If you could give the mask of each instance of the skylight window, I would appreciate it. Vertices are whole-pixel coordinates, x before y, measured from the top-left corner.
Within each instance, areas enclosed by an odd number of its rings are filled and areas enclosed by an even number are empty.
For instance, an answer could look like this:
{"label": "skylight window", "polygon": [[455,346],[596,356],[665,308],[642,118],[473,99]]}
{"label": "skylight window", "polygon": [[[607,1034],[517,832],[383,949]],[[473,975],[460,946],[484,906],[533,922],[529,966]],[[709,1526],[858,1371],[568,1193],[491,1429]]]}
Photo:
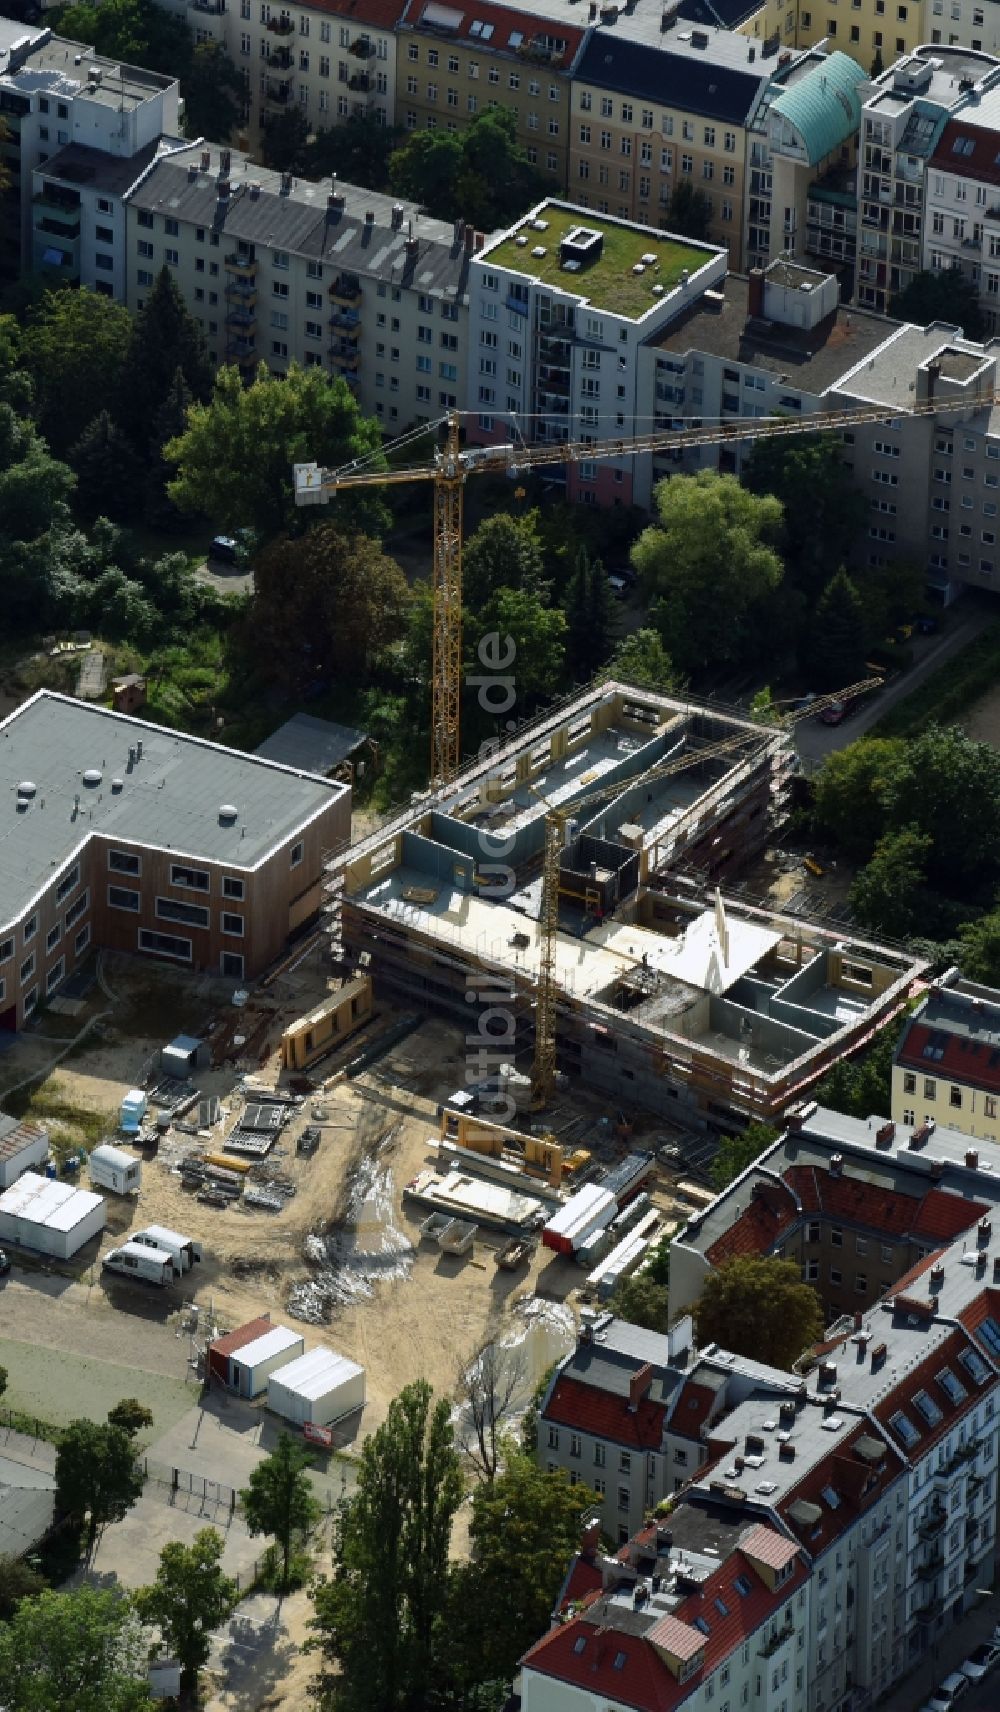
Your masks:
{"label": "skylight window", "polygon": [[841,1501],[839,1495],[831,1485],[827,1485],[822,1489],[821,1496],[828,1506],[833,1510],[838,1509]]}
{"label": "skylight window", "polygon": [[523,33],[519,31],[512,31],[509,37],[509,45],[511,48],[518,49],[524,40]]}
{"label": "skylight window", "polygon": [[627,1656],[624,1651],[617,1652],[613,1663],[612,1668],[619,1671],[623,1670],[626,1662]]}
{"label": "skylight window", "polygon": [[937,1425],[943,1418],[942,1412],[925,1390],[919,1390],[914,1396],[913,1401],[915,1406],[928,1424],[933,1427]]}
{"label": "skylight window", "polygon": [[978,1329],[979,1335],[994,1355],[1000,1355],[1000,1327],[995,1319],[989,1317],[981,1323]]}
{"label": "skylight window", "polygon": [[959,1353],[958,1359],[975,1384],[980,1385],[984,1384],[989,1376],[989,1370],[978,1354],[972,1350],[964,1350]]}
{"label": "skylight window", "polygon": [[750,1582],[747,1577],[741,1574],[735,1578],[734,1585],[739,1594],[743,1597],[748,1597],[752,1591]]}
{"label": "skylight window", "polygon": [[965,1399],[968,1394],[965,1388],[951,1369],[946,1367],[936,1375],[936,1381],[951,1402],[957,1405]]}
{"label": "skylight window", "polygon": [[912,1448],[919,1443],[920,1433],[910,1418],[903,1411],[898,1411],[891,1417],[890,1424],[907,1449]]}
{"label": "skylight window", "polygon": [[573,1650],[575,1654],[581,1654],[584,1650],[586,1646],[586,1637],[581,1635],[575,1640]]}
{"label": "skylight window", "polygon": [[975,145],[973,139],[969,137],[960,136],[955,139],[953,146],[953,154],[967,156],[973,154]]}

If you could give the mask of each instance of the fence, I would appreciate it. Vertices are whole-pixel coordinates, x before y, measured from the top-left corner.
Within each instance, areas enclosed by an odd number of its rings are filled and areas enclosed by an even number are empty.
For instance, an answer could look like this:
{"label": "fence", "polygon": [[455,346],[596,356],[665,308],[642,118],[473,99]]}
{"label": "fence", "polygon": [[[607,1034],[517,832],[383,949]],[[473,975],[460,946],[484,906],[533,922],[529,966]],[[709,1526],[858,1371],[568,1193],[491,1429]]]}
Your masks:
{"label": "fence", "polygon": [[[238,1491],[232,1487],[197,1474],[144,1457],[142,1461],[142,1469],[147,1482],[163,1487],[169,1493],[168,1504],[177,1505],[180,1500],[190,1499],[200,1506],[200,1515],[214,1510],[217,1516],[220,1510],[231,1519],[242,1507]],[[190,1510],[193,1505],[185,1503],[182,1507]]]}

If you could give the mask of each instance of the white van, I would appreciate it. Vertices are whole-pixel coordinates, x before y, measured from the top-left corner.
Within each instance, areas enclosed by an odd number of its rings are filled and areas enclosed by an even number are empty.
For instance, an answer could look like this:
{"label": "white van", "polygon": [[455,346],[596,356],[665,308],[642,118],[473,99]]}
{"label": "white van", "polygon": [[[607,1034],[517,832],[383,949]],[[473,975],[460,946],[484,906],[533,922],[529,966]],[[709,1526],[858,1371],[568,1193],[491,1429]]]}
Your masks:
{"label": "white van", "polygon": [[200,1244],[166,1227],[154,1225],[132,1234],[131,1242],[143,1245],[166,1252],[173,1257],[175,1272],[178,1276],[190,1270],[194,1263],[201,1262],[203,1251]]}
{"label": "white van", "polygon": [[102,1261],[102,1269],[160,1287],[165,1287],[173,1282],[175,1269],[173,1256],[166,1251],[131,1240],[119,1248],[109,1251]]}

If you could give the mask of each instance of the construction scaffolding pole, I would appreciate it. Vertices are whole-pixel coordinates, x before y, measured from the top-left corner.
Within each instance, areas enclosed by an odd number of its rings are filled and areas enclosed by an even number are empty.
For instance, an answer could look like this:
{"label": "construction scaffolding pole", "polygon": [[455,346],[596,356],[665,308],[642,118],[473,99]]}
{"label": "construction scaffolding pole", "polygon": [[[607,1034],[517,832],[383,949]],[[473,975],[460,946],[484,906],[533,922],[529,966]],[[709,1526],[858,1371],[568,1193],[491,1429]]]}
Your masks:
{"label": "construction scaffolding pole", "polygon": [[431,785],[451,782],[459,772],[462,621],[462,538],[464,471],[461,455],[458,416],[449,416],[448,436],[434,484],[433,597],[431,753]]}

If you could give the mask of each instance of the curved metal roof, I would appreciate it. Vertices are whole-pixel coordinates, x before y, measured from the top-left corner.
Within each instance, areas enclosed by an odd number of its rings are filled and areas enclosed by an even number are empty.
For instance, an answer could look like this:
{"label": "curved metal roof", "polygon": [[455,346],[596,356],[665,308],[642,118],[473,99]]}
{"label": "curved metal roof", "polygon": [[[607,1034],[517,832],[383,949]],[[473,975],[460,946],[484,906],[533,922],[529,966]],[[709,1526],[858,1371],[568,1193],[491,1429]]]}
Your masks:
{"label": "curved metal roof", "polygon": [[817,165],[859,129],[861,107],[860,86],[868,81],[864,70],[843,52],[834,51],[807,76],[781,92],[772,102],[771,111],[779,114],[799,132],[807,152],[810,166]]}

